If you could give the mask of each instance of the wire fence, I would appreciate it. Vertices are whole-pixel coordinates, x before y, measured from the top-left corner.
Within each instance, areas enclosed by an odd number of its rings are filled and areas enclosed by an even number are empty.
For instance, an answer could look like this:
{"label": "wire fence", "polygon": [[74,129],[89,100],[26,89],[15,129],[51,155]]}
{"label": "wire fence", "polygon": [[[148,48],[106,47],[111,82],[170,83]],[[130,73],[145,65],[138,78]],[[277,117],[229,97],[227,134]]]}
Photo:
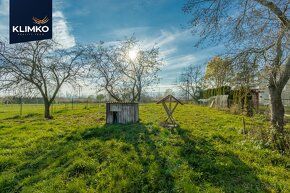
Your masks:
{"label": "wire fence", "polygon": [[[21,117],[28,117],[34,115],[36,115],[43,116],[44,112],[44,104],[42,103],[29,104],[25,103],[0,103],[0,120],[3,119]],[[105,102],[93,102],[88,100],[80,101],[70,100],[70,101],[54,103],[51,105],[50,112],[52,116],[65,111],[66,113],[73,114],[79,111],[80,112],[85,109],[100,108],[102,108],[98,110],[105,112]],[[285,99],[287,100],[283,100],[283,102],[285,106],[285,113],[290,116],[290,105],[288,105],[288,103],[290,104],[290,99]],[[259,110],[264,111],[267,106],[260,105],[260,106]],[[141,103],[140,106],[146,105],[145,104],[145,103]],[[146,110],[147,111],[151,110],[150,109],[150,108]],[[152,112],[148,112],[149,115]],[[153,111],[152,114],[154,114]]]}
{"label": "wire fence", "polygon": [[[17,117],[25,117],[33,115],[43,115],[44,113],[44,104],[25,104],[19,103],[21,104],[0,104],[0,119],[14,118]],[[53,116],[53,115],[64,111],[73,113],[79,110],[92,108],[96,107],[103,108],[105,111],[105,103],[57,103],[51,105],[50,110],[51,115]]]}

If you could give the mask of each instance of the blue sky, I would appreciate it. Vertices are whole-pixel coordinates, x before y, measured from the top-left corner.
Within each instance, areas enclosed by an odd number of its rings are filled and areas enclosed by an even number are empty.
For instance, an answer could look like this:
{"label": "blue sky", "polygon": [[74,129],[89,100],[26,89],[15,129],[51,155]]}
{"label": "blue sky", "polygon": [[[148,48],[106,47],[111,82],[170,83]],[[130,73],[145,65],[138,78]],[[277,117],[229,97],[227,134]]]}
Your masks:
{"label": "blue sky", "polygon": [[[72,1],[66,0],[53,0],[53,28],[54,38],[61,42],[67,47],[71,47],[77,43],[92,43],[100,41],[111,42],[124,39],[125,36],[135,35],[145,47],[156,44],[160,47],[161,54],[164,64],[160,73],[161,80],[159,86],[154,90],[163,92],[166,88],[174,88],[173,84],[181,72],[183,68],[191,64],[195,65],[204,64],[212,57],[222,51],[223,46],[217,46],[209,48],[199,48],[193,47],[199,37],[191,34],[189,29],[186,28],[190,16],[183,13],[181,9],[186,0],[89,0],[76,0]],[[8,8],[9,0],[0,0],[0,36],[8,37]],[[90,93],[90,91],[85,92]]]}

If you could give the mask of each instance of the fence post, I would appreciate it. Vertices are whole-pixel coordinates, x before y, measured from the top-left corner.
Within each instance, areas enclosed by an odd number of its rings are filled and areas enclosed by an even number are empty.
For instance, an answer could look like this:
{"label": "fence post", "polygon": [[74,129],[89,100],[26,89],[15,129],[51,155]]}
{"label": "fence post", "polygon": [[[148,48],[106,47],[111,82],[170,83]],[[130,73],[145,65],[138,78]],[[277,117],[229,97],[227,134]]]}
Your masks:
{"label": "fence post", "polygon": [[22,117],[22,107],[23,109],[22,104],[22,97],[20,97],[20,117]]}

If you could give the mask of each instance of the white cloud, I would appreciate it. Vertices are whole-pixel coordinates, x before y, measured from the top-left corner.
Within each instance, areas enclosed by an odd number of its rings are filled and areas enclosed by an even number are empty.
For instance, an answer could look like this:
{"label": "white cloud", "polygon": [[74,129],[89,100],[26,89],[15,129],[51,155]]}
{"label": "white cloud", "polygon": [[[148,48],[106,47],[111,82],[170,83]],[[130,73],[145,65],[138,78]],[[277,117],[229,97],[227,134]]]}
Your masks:
{"label": "white cloud", "polygon": [[73,13],[76,15],[81,16],[85,16],[90,14],[91,12],[89,8],[87,7],[83,7],[85,8],[78,9]]}
{"label": "white cloud", "polygon": [[171,48],[163,49],[160,51],[160,57],[162,58],[166,58],[171,55],[175,53],[176,53],[177,49],[177,47],[169,47]]}
{"label": "white cloud", "polygon": [[9,0],[1,0],[0,3],[0,15],[8,16],[9,12]]}
{"label": "white cloud", "polygon": [[162,30],[161,33],[161,35],[157,38],[154,40],[153,40],[159,47],[160,45],[160,47],[170,43],[171,42],[173,42],[176,38],[177,34],[174,34],[170,32]]}
{"label": "white cloud", "polygon": [[9,10],[9,0],[0,0],[0,38],[8,38],[9,20],[8,21]]}
{"label": "white cloud", "polygon": [[[199,49],[194,47],[194,41],[199,38],[196,36],[192,36],[190,30],[184,30],[173,28],[169,30],[161,30],[159,35],[155,36],[146,34],[144,42],[147,49],[155,45],[160,48],[160,56],[163,60],[164,65],[159,73],[161,79],[159,85],[153,86],[155,91],[162,92],[169,88],[177,91],[178,89],[175,83],[180,74],[184,68],[190,65],[202,65],[206,63],[210,58],[219,53],[219,51],[223,50],[223,46],[212,47],[205,49]],[[192,47],[188,46],[188,42],[192,42]]]}
{"label": "white cloud", "polygon": [[3,23],[5,22],[2,23],[0,19],[0,37],[2,35],[3,36],[7,36],[4,34],[8,34],[5,32],[9,30],[7,29],[8,27],[4,24]]}
{"label": "white cloud", "polygon": [[[119,38],[123,39],[125,36],[129,36],[134,34],[141,42],[141,46],[145,49],[149,49],[153,47],[159,47],[160,53],[160,57],[163,61],[164,65],[160,74],[166,74],[170,71],[174,71],[176,75],[185,67],[190,65],[194,65],[203,60],[207,57],[209,53],[203,53],[197,52],[199,53],[194,52],[194,49],[186,49],[182,46],[188,43],[188,41],[192,41],[192,45],[194,45],[194,38],[189,30],[183,30],[175,28],[171,28],[170,30],[160,30],[158,34],[151,32],[155,29],[145,26],[141,27],[135,27],[116,29],[111,33],[115,38]],[[107,44],[114,45],[119,41],[111,41]]]}
{"label": "white cloud", "polygon": [[53,12],[53,18],[60,18],[64,19],[64,16],[62,12],[60,11],[57,11]]}
{"label": "white cloud", "polygon": [[219,45],[217,46],[205,49],[200,50],[192,53],[192,54],[181,55],[177,55],[170,57],[168,57],[165,61],[165,65],[163,69],[164,70],[168,71],[172,71],[181,70],[190,65],[202,65],[208,60],[212,57],[218,53],[216,52],[223,49],[223,45]]}
{"label": "white cloud", "polygon": [[192,64],[194,64],[199,60],[201,60],[194,54],[190,55],[181,55],[169,58],[165,61],[165,65],[164,70],[171,70],[183,68]]}
{"label": "white cloud", "polygon": [[57,42],[61,44],[61,46],[60,47],[64,49],[73,47],[76,43],[75,41],[75,37],[70,33],[70,29],[67,20],[64,15],[61,11],[56,11],[54,12],[53,13],[53,39]]}
{"label": "white cloud", "polygon": [[182,43],[189,41],[192,41],[192,37],[189,30],[178,30],[173,28],[171,31],[161,30],[159,36],[153,38],[149,38],[145,40],[145,48],[149,48],[155,45],[160,48],[160,56],[163,60],[165,66],[161,69],[166,71],[171,70],[181,69],[191,64],[195,63],[199,60],[197,56],[193,53],[190,53],[186,52],[182,46]]}
{"label": "white cloud", "polygon": [[[167,74],[171,71],[176,74],[186,67],[190,65],[202,65],[208,59],[217,53],[218,51],[223,49],[222,46],[218,46],[212,47],[205,49],[198,49],[194,48],[194,40],[198,38],[192,35],[190,30],[179,30],[175,28],[170,29],[172,30],[161,30],[159,36],[154,38],[148,39],[145,42],[146,47],[151,47],[149,46],[155,45],[160,48],[160,55],[163,59],[164,65],[162,69],[163,73]],[[192,48],[185,48],[184,45],[188,45],[188,41],[192,42]]]}
{"label": "white cloud", "polygon": [[192,37],[190,33],[190,30],[178,30],[174,28],[171,28],[173,29],[169,31],[163,30],[160,31],[160,35],[157,36],[159,37],[151,38],[147,39],[146,41],[149,46],[151,46],[155,44],[160,47],[173,45],[174,44],[178,43],[178,44],[184,41],[186,41],[190,39],[192,41],[193,38]]}

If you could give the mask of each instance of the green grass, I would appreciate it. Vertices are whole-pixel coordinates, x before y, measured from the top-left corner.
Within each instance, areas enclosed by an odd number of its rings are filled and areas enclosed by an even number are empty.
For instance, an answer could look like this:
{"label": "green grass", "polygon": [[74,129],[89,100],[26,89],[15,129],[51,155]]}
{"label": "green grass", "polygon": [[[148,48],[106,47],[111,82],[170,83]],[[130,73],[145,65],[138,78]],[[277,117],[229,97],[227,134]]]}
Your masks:
{"label": "green grass", "polygon": [[[269,109],[269,106],[264,105],[260,105],[259,108],[259,113],[262,114],[267,110]],[[284,107],[285,111],[285,114],[290,115],[290,106],[286,106]]]}
{"label": "green grass", "polygon": [[[19,117],[19,106],[0,106],[0,192],[286,192],[290,192],[290,160],[289,155],[282,156],[278,152],[263,147],[258,143],[251,141],[251,138],[241,134],[242,124],[242,116],[232,115],[222,111],[194,105],[188,105],[178,106],[174,116],[180,127],[173,130],[160,127],[159,123],[166,118],[165,113],[161,105],[151,104],[140,104],[140,123],[127,125],[105,125],[105,104],[94,106],[76,105],[73,110],[63,105],[55,105],[53,112],[54,120],[46,120],[42,118],[43,108],[39,105],[24,105],[22,117]],[[269,125],[262,115],[252,118],[246,118],[247,130],[258,130]]]}

